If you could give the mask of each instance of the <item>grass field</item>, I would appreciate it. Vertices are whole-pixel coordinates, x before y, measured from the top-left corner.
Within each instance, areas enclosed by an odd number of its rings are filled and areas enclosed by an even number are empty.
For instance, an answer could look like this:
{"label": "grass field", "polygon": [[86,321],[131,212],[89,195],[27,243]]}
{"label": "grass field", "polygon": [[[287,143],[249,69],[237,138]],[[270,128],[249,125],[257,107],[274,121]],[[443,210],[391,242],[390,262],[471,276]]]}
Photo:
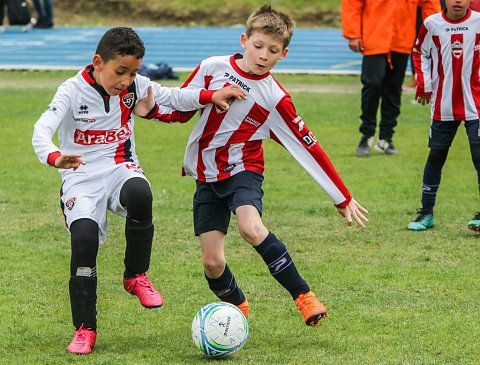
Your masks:
{"label": "grass field", "polygon": [[[436,227],[426,232],[408,232],[406,227],[420,205],[421,178],[426,157],[429,122],[429,108],[413,104],[411,91],[404,93],[402,111],[394,141],[401,154],[397,156],[385,156],[374,152],[370,158],[357,158],[354,153],[358,138],[360,91],[358,76],[277,75],[279,80],[291,92],[296,108],[331,159],[353,196],[370,211],[368,228],[347,227],[327,196],[285,150],[272,141],[265,141],[264,222],[287,246],[300,272],[329,310],[329,316],[315,328],[305,326],[289,295],[271,277],[261,259],[240,237],[234,223],[227,238],[226,249],[228,263],[250,302],[250,335],[244,348],[232,357],[218,363],[229,364],[477,364],[480,358],[480,297],[478,236],[467,230],[466,225],[480,206],[477,179],[470,159],[464,128],[460,128],[445,167],[436,209]],[[0,290],[0,364],[187,364],[210,363],[194,346],[189,332],[194,313],[203,305],[216,300],[204,280],[199,245],[192,232],[191,202],[194,189],[194,179],[180,176],[184,148],[194,122],[184,125],[165,125],[139,120],[136,125],[137,153],[151,183],[154,196],[154,221],[156,228],[150,277],[166,298],[164,308],[146,311],[122,286],[124,243],[122,218],[109,214],[109,236],[98,257],[98,338],[94,351],[89,357],[67,354],[66,347],[73,334],[68,297],[69,261],[69,239],[59,207],[60,178],[57,172],[40,164],[30,146],[33,124],[47,107],[59,83],[73,73],[69,72],[0,72],[1,155],[5,156],[0,166],[0,267],[2,272]]]}

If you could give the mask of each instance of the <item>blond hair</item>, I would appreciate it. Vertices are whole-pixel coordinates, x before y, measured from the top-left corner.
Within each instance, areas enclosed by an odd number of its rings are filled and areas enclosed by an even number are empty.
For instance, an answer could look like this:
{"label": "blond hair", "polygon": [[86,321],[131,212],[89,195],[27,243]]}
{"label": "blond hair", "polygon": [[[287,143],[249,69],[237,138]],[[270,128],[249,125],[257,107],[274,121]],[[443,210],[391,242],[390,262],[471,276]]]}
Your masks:
{"label": "blond hair", "polygon": [[278,37],[282,41],[284,49],[288,47],[295,27],[295,22],[287,15],[281,12],[275,10],[269,5],[263,5],[263,6],[250,15],[246,24],[246,34],[248,38],[256,31],[260,31],[264,33]]}

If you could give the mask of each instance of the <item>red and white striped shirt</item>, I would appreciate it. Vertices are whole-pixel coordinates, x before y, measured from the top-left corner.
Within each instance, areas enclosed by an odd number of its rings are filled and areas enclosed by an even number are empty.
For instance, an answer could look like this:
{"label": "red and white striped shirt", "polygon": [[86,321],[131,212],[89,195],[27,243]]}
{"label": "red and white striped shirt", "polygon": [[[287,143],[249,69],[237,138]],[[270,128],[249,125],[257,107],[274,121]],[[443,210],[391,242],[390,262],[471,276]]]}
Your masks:
{"label": "red and white striped shirt", "polygon": [[468,9],[466,16],[462,20],[454,21],[447,18],[443,12],[432,15],[426,19],[420,31],[412,52],[417,80],[417,96],[431,94],[431,113],[434,120],[448,121],[455,120],[459,121],[479,119],[480,111],[480,82],[479,77],[480,55],[480,13]]}
{"label": "red and white striped shirt", "polygon": [[234,59],[243,56],[238,55],[213,57],[203,61],[186,81],[184,87],[191,88],[219,89],[228,85],[237,85],[247,93],[247,99],[234,99],[226,112],[211,104],[207,105],[201,112],[199,119],[188,141],[183,165],[184,173],[192,176],[199,181],[212,182],[222,180],[242,171],[247,170],[263,173],[264,167],[262,140],[271,138],[283,145],[325,191],[337,206],[345,206],[350,202],[351,196],[326,155],[319,145],[315,137],[297,114],[290,96],[274,78],[271,74],[257,75],[245,73],[237,65]]}

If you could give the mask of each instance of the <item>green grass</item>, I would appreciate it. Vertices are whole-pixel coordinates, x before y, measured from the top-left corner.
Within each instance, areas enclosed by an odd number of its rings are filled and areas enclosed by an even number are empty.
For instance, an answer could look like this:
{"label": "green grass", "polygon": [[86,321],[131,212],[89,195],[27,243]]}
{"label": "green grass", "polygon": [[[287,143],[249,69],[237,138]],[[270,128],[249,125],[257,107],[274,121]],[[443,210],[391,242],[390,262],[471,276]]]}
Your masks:
{"label": "green grass", "polygon": [[[289,295],[271,277],[261,259],[240,237],[234,223],[226,241],[226,253],[229,265],[250,302],[250,336],[243,349],[221,364],[473,364],[478,363],[480,348],[479,302],[480,298],[478,236],[468,231],[465,225],[479,207],[477,179],[469,154],[464,128],[460,128],[445,166],[436,209],[436,227],[426,232],[408,232],[406,227],[420,205],[421,180],[428,149],[429,109],[412,103],[412,92],[404,93],[402,111],[393,141],[401,154],[397,156],[386,156],[373,152],[371,158],[356,158],[354,152],[360,136],[358,132],[360,96],[358,76],[277,75],[287,90],[291,89],[296,108],[331,159],[354,197],[370,211],[368,228],[347,227],[327,196],[285,150],[272,141],[265,141],[264,224],[287,244],[300,272],[329,310],[329,315],[316,329],[305,326]],[[39,164],[31,146],[32,125],[47,107],[59,83],[72,72],[0,73],[1,153],[4,157],[0,167],[0,266],[2,270],[0,292],[0,363],[19,364],[184,364],[209,363],[194,346],[190,334],[191,319],[201,306],[216,299],[204,281],[199,244],[192,232],[191,202],[194,191],[194,179],[180,176],[184,148],[193,124],[165,125],[139,120],[136,125],[137,153],[152,185],[156,231],[151,264],[152,280],[165,296],[165,306],[157,310],[147,310],[123,290],[121,279],[124,249],[123,220],[110,213],[108,241],[100,249],[98,259],[98,338],[94,353],[86,357],[67,354],[66,347],[73,334],[68,297],[69,259],[69,237],[58,205],[60,180],[57,171]],[[305,92],[309,89],[330,92]],[[339,93],[338,84],[346,89]]]}

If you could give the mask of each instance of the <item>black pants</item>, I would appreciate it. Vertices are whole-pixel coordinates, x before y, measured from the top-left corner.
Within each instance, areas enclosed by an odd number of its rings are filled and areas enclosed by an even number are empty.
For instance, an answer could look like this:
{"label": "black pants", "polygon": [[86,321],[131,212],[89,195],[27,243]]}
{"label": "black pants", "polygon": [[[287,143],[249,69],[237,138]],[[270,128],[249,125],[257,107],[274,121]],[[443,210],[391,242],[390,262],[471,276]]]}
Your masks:
{"label": "black pants", "polygon": [[397,119],[400,113],[402,86],[408,61],[409,54],[391,52],[391,67],[388,61],[388,55],[384,54],[363,56],[361,80],[363,86],[362,90],[361,103],[362,113],[361,117],[362,123],[359,129],[362,134],[370,137],[375,134],[377,122],[377,113],[381,98],[381,119],[380,124],[379,139],[391,140],[394,133],[394,128],[397,124]]}

